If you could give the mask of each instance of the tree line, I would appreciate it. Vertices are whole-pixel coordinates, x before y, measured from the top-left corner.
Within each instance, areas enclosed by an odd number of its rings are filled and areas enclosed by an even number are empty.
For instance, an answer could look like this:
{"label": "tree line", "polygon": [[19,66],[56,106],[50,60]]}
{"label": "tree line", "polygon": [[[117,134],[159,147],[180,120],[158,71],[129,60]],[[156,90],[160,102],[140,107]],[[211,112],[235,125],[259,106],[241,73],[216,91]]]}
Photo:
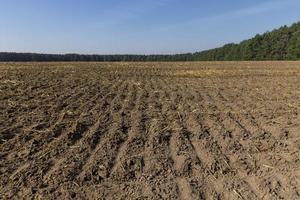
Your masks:
{"label": "tree line", "polygon": [[190,58],[192,54],[165,55],[95,55],[73,54],[47,54],[27,53],[2,52],[4,53],[0,53],[0,61],[8,62],[9,61],[38,61],[36,62],[45,61],[88,61],[103,62],[126,61],[182,61],[188,61]]}
{"label": "tree line", "polygon": [[285,26],[263,34],[257,34],[254,38],[240,42],[239,44],[227,44],[222,47],[204,51],[192,53],[169,55],[94,55],[72,54],[48,54],[26,53],[22,53],[6,52],[0,53],[0,60],[5,62],[10,61],[96,61],[100,62],[125,61],[219,61],[242,60],[300,60],[300,21],[290,26]]}
{"label": "tree line", "polygon": [[284,26],[278,29],[276,29],[270,32],[267,32],[261,35],[257,34],[254,38],[240,42],[239,44],[233,44],[235,43],[228,44],[220,48],[199,52],[194,55],[197,60],[261,60],[300,60],[300,22],[295,23],[289,27],[288,26]]}

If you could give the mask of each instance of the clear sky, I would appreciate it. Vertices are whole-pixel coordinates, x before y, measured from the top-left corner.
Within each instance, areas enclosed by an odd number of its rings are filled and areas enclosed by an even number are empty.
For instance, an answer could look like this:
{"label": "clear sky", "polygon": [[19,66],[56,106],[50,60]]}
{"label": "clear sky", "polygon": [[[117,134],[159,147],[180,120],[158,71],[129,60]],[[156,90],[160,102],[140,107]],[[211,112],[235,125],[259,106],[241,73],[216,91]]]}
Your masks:
{"label": "clear sky", "polygon": [[0,51],[52,53],[72,53],[121,54],[128,53],[149,54],[193,52],[216,47],[231,42],[237,42],[252,37],[257,33],[261,33],[286,24],[289,25],[300,20],[300,0],[0,0]]}

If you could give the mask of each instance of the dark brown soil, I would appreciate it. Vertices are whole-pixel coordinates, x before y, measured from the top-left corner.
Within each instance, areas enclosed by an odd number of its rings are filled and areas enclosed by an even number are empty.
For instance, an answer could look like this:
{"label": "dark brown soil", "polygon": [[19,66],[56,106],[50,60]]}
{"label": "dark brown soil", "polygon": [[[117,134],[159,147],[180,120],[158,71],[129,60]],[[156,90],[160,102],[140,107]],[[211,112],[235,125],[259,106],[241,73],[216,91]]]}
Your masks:
{"label": "dark brown soil", "polygon": [[293,200],[300,199],[300,62],[196,62],[192,63],[6,63],[0,64],[0,199],[168,199],[284,199]]}

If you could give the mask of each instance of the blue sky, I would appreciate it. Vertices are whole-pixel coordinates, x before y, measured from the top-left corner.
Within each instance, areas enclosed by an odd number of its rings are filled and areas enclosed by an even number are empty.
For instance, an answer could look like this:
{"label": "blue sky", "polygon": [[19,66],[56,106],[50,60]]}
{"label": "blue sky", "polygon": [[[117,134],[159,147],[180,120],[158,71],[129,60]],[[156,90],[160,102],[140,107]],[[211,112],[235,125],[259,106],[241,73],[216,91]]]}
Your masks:
{"label": "blue sky", "polygon": [[73,53],[122,54],[127,53],[150,54],[158,54],[192,52],[217,47],[230,42],[238,42],[253,36],[257,33],[261,33],[286,24],[288,25],[300,20],[300,0],[197,0],[0,0],[0,51],[54,53]]}

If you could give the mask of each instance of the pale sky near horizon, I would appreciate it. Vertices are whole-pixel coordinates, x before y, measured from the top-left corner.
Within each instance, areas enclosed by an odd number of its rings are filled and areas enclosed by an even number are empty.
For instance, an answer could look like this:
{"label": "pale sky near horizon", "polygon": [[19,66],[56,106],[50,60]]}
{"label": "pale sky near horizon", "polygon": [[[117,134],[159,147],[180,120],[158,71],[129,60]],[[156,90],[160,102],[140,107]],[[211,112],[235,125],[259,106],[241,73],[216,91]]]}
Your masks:
{"label": "pale sky near horizon", "polygon": [[26,52],[49,53],[73,53],[96,54],[169,54],[199,51],[221,46],[227,43],[240,41],[251,37],[258,33],[262,33],[284,25],[289,25],[300,20],[300,0],[228,0],[224,1],[216,0],[126,0],[0,0],[0,52]]}

